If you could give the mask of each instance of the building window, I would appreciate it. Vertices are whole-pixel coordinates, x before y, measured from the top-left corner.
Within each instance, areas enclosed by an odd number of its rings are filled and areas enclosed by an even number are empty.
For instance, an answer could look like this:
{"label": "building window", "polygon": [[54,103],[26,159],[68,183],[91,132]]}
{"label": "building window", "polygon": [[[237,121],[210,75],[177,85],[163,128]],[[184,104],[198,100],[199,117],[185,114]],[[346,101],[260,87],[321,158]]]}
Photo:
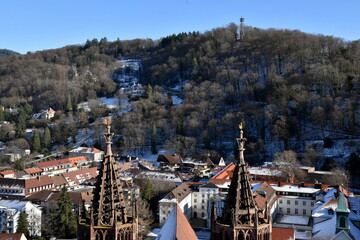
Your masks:
{"label": "building window", "polygon": [[280,199],[279,202],[281,205],[283,203],[282,199]]}
{"label": "building window", "polygon": [[203,209],[204,209],[204,206],[200,207]]}
{"label": "building window", "polygon": [[202,203],[205,203],[205,201],[206,200],[202,199]]}
{"label": "building window", "polygon": [[303,215],[306,215],[306,209],[303,209]]}
{"label": "building window", "polygon": [[281,212],[282,214],[283,210],[280,206],[279,211],[280,214]]}
{"label": "building window", "polygon": [[298,214],[298,209],[295,209],[295,214]]}
{"label": "building window", "polygon": [[290,200],[287,200],[287,205],[290,205]]}
{"label": "building window", "polygon": [[298,201],[296,199],[295,204],[296,205],[298,205]]}
{"label": "building window", "polygon": [[197,208],[197,205],[194,205],[194,208]]}
{"label": "building window", "polygon": [[306,201],[303,201],[303,206],[306,206]]}
{"label": "building window", "polygon": [[290,208],[287,208],[287,214],[290,214]]}
{"label": "building window", "polygon": [[194,199],[194,203],[198,202],[197,201],[197,199]]}
{"label": "building window", "polygon": [[341,216],[339,220],[339,226],[342,228],[346,228],[346,220],[344,216]]}
{"label": "building window", "polygon": [[314,202],[312,200],[311,205],[312,206],[314,206]]}

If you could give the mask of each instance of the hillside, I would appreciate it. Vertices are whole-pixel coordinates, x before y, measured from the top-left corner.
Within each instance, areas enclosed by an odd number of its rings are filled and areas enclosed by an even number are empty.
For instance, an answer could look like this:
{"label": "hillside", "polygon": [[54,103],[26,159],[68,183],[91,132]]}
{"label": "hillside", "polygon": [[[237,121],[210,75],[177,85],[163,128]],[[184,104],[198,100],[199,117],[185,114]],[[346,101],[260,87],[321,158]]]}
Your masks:
{"label": "hillside", "polygon": [[[74,104],[94,98],[113,95],[118,87],[111,78],[120,68],[117,58],[135,58],[141,61],[140,82],[148,85],[146,97],[132,103],[132,110],[114,121],[123,138],[117,143],[127,152],[151,147],[154,153],[158,148],[166,148],[170,151],[186,154],[204,153],[225,155],[233,152],[238,123],[246,122],[247,153],[253,164],[271,159],[274,153],[286,149],[294,149],[308,165],[320,166],[332,156],[342,165],[356,148],[360,133],[359,118],[360,41],[347,42],[335,37],[307,34],[298,31],[270,29],[264,30],[245,26],[245,39],[241,42],[237,41],[238,26],[230,23],[228,27],[218,28],[202,33],[196,32],[175,34],[159,40],[143,39],[109,42],[105,38],[89,40],[82,46],[69,46],[64,48],[12,56],[0,59],[0,95],[1,105],[8,107],[26,103],[33,105],[35,110],[50,106],[63,110],[69,97]],[[341,140],[349,151],[342,154],[341,146],[335,141],[337,150],[329,151],[335,140]],[[173,97],[184,101],[180,104],[172,104]],[[347,139],[351,139],[353,147],[348,147]],[[315,149],[318,155],[310,155]]]}
{"label": "hillside", "polygon": [[20,54],[16,52],[11,50],[5,49],[0,49],[0,58],[9,56],[11,55],[18,54]]}

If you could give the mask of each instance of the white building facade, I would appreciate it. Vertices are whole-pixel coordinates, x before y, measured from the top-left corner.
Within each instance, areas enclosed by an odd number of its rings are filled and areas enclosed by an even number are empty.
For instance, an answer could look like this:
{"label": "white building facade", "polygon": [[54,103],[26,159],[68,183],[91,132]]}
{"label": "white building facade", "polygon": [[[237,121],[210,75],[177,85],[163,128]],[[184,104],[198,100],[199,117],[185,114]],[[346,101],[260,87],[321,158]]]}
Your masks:
{"label": "white building facade", "polygon": [[0,200],[0,232],[9,233],[15,233],[17,229],[19,216],[21,211],[25,212],[27,219],[27,225],[30,236],[41,236],[41,216],[42,212],[39,206],[35,205],[28,201],[22,201]]}

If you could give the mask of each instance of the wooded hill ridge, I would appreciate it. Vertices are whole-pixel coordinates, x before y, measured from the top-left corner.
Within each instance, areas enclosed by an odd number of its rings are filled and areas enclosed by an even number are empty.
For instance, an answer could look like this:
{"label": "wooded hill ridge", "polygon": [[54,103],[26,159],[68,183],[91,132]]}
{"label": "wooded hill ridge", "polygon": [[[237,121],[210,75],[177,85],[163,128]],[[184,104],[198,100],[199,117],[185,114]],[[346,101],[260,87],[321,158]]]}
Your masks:
{"label": "wooded hill ridge", "polygon": [[[331,36],[308,34],[295,30],[262,29],[246,26],[243,42],[237,41],[239,28],[234,23],[202,33],[196,32],[175,34],[158,40],[142,39],[109,42],[106,38],[89,40],[82,46],[68,46],[63,48],[5,57],[0,59],[0,98],[2,106],[8,107],[26,103],[33,105],[34,110],[51,106],[57,109],[64,109],[69,96],[74,104],[93,98],[114,94],[118,87],[110,76],[119,68],[117,58],[136,58],[142,60],[141,83],[148,85],[146,97],[132,104],[133,110],[115,120],[115,125],[123,136],[119,144],[125,151],[138,150],[150,145],[154,153],[160,147],[165,147],[181,154],[209,153],[214,154],[228,152],[227,145],[232,145],[234,137],[238,136],[237,127],[240,121],[246,122],[247,153],[260,161],[272,156],[266,156],[265,143],[272,140],[282,142],[283,149],[293,149],[292,139],[303,141],[299,149],[306,150],[305,141],[312,137],[318,140],[319,136],[303,135],[304,129],[308,126],[318,129],[323,139],[329,136],[324,130],[332,130],[347,134],[339,137],[349,137],[360,136],[359,123],[356,119],[360,116],[359,100],[360,40],[351,42]],[[185,100],[179,105],[172,105],[171,98],[166,89],[177,86],[182,86],[180,96]],[[315,161],[310,159],[309,165],[313,165]]]}

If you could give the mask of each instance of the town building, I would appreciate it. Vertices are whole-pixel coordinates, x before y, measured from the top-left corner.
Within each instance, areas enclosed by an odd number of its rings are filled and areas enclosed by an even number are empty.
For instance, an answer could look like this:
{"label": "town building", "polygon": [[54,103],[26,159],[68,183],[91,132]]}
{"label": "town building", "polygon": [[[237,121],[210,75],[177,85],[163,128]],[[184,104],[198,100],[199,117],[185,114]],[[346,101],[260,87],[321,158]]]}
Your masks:
{"label": "town building", "polygon": [[192,212],[191,213],[192,203],[191,191],[190,189],[186,183],[182,183],[181,185],[174,189],[163,198],[159,201],[159,223],[162,225],[176,206],[180,207],[181,210],[185,216],[189,219],[191,218]]}
{"label": "town building", "polygon": [[71,161],[68,159],[58,159],[60,160],[56,160],[41,162],[37,163],[36,167],[39,167],[44,172],[41,174],[49,175],[53,175],[60,174],[66,172],[77,170],[77,166]]}
{"label": "town building", "polygon": [[71,157],[84,156],[90,161],[102,161],[102,157],[104,153],[104,152],[96,148],[92,147],[91,148],[87,147],[79,147],[69,151],[69,156]]}
{"label": "town building", "polygon": [[19,216],[21,211],[25,213],[27,220],[27,226],[30,236],[41,236],[41,214],[42,212],[38,206],[33,204],[29,201],[7,200],[0,200],[0,232],[15,233],[17,229]]}
{"label": "town building", "polygon": [[107,120],[107,131],[104,135],[106,139],[106,150],[101,167],[99,169],[97,180],[93,195],[92,207],[90,213],[90,217],[87,217],[85,213],[80,215],[78,221],[78,239],[81,240],[109,239],[118,240],[138,240],[138,222],[136,202],[134,204],[132,211],[132,218],[126,212],[126,203],[123,194],[123,190],[120,184],[120,180],[111,147],[113,134],[110,130],[110,120]]}
{"label": "town building", "polygon": [[46,109],[45,111],[41,112],[41,119],[49,120],[53,118],[55,115],[56,111],[50,107],[51,108]]}

